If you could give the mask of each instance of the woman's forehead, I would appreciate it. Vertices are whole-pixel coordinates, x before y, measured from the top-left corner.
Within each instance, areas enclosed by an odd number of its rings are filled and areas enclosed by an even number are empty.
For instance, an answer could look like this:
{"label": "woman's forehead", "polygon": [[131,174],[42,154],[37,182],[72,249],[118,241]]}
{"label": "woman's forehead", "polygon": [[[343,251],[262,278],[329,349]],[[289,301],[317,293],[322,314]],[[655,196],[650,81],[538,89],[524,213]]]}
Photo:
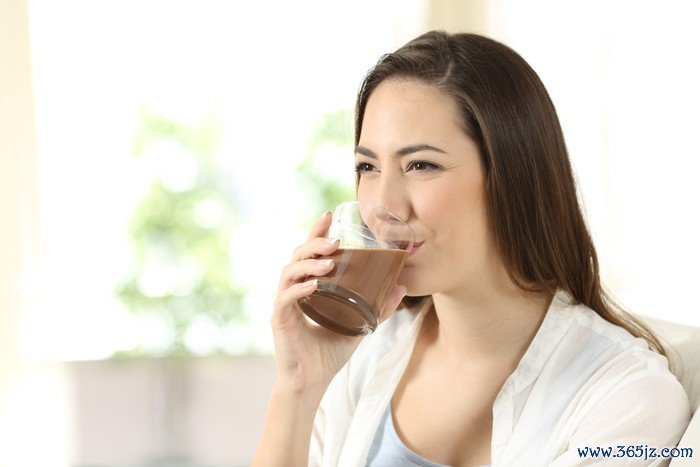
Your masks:
{"label": "woman's forehead", "polygon": [[461,136],[465,137],[460,124],[460,114],[458,106],[452,97],[433,86],[417,80],[386,80],[379,84],[369,97],[363,117],[360,140],[367,143],[374,140],[388,140],[395,138],[405,145],[408,137],[412,143],[420,143],[429,144]]}

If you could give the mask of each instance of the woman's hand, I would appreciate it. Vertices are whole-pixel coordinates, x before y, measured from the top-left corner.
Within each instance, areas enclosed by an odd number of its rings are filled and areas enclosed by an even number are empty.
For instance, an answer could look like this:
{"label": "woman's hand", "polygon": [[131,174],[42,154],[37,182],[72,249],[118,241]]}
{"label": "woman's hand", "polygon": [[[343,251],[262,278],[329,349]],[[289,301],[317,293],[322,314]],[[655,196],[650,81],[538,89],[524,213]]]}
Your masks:
{"label": "woman's hand", "polygon": [[[278,364],[278,382],[296,391],[324,393],[333,378],[351,357],[364,336],[345,336],[309,322],[297,303],[298,299],[312,294],[316,287],[313,281],[301,282],[306,276],[323,276],[332,271],[334,265],[319,264],[316,258],[332,254],[339,247],[339,241],[330,243],[323,236],[329,228],[331,219],[330,213],[326,212],[311,229],[306,243],[298,247],[293,254],[292,261],[283,269],[271,321],[274,339],[276,359]],[[385,307],[381,312],[379,323],[385,321],[398,306],[406,292],[406,288],[399,285],[394,288]]]}

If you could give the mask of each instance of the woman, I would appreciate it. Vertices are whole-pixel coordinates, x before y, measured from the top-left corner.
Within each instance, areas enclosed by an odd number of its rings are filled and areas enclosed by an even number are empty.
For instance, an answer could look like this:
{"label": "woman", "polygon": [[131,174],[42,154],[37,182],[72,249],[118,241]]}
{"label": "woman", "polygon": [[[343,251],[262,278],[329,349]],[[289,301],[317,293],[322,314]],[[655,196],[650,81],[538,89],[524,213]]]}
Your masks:
{"label": "woman", "polygon": [[[459,465],[571,465],[592,461],[580,454],[579,448],[645,446],[659,448],[676,445],[688,423],[691,409],[681,385],[669,370],[663,347],[643,323],[614,306],[600,284],[597,256],[578,203],[573,175],[555,109],[537,75],[518,54],[504,45],[481,36],[432,31],[383,57],[365,78],[356,104],[357,199],[383,206],[406,220],[414,228],[419,249],[408,259],[375,334],[365,337],[345,337],[307,322],[295,301],[313,292],[315,283],[300,283],[306,275],[324,275],[334,267],[315,260],[339,247],[322,239],[331,222],[328,212],[319,220],[282,274],[271,322],[279,370],[254,465]],[[621,463],[640,460],[627,457]]]}

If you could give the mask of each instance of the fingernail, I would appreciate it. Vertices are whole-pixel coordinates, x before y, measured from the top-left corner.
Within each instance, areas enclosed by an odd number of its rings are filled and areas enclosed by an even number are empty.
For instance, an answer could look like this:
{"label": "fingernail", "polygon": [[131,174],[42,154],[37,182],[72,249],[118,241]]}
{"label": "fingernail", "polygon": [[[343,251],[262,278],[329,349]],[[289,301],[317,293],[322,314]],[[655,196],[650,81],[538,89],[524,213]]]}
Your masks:
{"label": "fingernail", "polygon": [[333,244],[340,240],[339,238],[324,238],[324,242],[328,243],[329,244]]}
{"label": "fingernail", "polygon": [[303,283],[303,288],[308,288],[316,286],[317,284],[318,279],[314,279]]}
{"label": "fingernail", "polygon": [[324,220],[327,215],[328,215],[330,211],[327,211],[322,214],[323,215],[319,218],[319,222],[321,220]]}
{"label": "fingernail", "polygon": [[318,260],[317,259],[316,264],[322,266],[327,266],[333,263],[333,260],[331,259],[326,259],[324,260]]}

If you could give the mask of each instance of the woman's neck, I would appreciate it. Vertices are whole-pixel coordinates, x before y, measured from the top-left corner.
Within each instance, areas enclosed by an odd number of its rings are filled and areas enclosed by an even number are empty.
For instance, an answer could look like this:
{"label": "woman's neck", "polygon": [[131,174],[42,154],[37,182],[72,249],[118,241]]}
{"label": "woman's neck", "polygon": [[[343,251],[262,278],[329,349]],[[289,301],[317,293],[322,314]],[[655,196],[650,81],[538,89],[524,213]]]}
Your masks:
{"label": "woman's neck", "polygon": [[467,291],[433,294],[433,308],[427,312],[424,323],[425,337],[431,347],[445,358],[446,363],[463,364],[473,367],[496,365],[517,365],[537,332],[552,301],[552,295],[543,293],[536,294],[525,292],[514,286],[498,289],[494,287]]}

